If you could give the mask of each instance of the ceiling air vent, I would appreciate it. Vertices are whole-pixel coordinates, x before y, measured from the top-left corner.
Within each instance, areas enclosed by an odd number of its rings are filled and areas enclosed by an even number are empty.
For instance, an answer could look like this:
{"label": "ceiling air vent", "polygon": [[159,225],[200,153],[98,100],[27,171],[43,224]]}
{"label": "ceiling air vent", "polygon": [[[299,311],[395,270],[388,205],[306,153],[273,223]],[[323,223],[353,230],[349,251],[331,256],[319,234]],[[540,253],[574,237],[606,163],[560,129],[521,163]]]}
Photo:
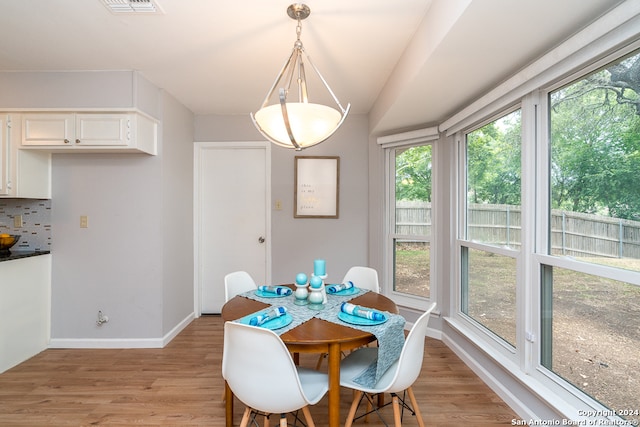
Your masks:
{"label": "ceiling air vent", "polygon": [[154,0],[102,0],[103,4],[113,13],[152,13],[159,14],[163,13],[162,10]]}

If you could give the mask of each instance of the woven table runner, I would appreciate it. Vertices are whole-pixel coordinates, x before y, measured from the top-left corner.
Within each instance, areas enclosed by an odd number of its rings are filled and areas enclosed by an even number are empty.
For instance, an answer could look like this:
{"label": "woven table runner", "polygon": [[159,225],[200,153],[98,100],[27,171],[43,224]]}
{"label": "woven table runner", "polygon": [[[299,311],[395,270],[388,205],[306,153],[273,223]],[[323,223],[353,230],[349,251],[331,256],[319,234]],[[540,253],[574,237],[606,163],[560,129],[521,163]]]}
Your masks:
{"label": "woven table runner", "polygon": [[361,374],[354,381],[366,387],[373,387],[388,368],[399,358],[404,342],[404,326],[406,321],[402,316],[384,311],[380,311],[387,316],[388,320],[381,324],[372,326],[348,324],[338,318],[341,304],[369,291],[360,289],[358,293],[347,295],[327,295],[327,302],[322,310],[310,309],[308,305],[295,305],[295,295],[277,298],[267,298],[256,295],[254,291],[244,292],[241,296],[273,306],[284,306],[293,319],[289,325],[273,331],[280,335],[315,317],[327,321],[371,333],[375,336],[378,342],[378,360],[373,363]]}

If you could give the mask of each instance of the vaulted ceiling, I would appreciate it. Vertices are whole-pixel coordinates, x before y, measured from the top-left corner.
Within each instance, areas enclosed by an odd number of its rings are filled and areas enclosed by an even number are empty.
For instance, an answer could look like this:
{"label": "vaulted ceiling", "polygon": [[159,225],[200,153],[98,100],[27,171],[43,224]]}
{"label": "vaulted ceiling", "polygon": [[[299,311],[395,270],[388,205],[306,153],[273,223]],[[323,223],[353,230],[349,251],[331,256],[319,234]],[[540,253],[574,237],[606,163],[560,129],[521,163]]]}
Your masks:
{"label": "vaulted ceiling", "polygon": [[[372,130],[379,133],[439,123],[621,2],[614,0],[306,0],[312,15],[302,22],[302,40],[308,53],[342,103],[351,103],[353,114],[371,114]],[[151,82],[168,92],[196,114],[246,114],[258,108],[293,46],[296,22],[286,15],[290,0],[155,0],[161,12],[115,14],[106,7],[103,0],[22,0],[0,2],[0,71],[137,70]],[[109,0],[118,3],[137,2],[141,0]]]}

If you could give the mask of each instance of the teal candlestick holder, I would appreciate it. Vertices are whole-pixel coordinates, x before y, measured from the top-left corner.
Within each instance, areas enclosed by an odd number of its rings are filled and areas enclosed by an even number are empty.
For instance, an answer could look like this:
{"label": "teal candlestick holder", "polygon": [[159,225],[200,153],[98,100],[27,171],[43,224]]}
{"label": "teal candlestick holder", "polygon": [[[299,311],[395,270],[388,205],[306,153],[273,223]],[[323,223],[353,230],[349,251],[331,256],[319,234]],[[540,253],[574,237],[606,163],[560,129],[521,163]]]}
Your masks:
{"label": "teal candlestick holder", "polygon": [[308,308],[314,310],[320,310],[324,309],[326,300],[325,299],[325,295],[323,294],[324,286],[323,280],[320,277],[313,275],[310,281],[310,289],[311,291],[308,297],[309,305],[308,303]]}
{"label": "teal candlestick holder", "polygon": [[303,273],[299,273],[296,277],[296,281],[295,283],[296,289],[294,294],[295,298],[294,304],[299,305],[306,305],[310,302],[308,301],[309,293],[307,286],[307,276]]}

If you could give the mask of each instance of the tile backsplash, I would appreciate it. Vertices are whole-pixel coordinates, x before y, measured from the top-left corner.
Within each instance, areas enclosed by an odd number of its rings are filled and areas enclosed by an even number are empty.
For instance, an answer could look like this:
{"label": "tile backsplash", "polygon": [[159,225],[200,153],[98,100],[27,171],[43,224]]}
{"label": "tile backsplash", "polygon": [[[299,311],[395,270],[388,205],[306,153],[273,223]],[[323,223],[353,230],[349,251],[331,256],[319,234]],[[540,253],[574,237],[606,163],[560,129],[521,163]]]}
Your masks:
{"label": "tile backsplash", "polygon": [[[46,251],[51,250],[51,200],[47,199],[0,199],[0,233],[17,234],[21,236],[19,241],[11,250],[27,250]],[[14,227],[14,219],[16,215],[22,215],[22,227],[18,228]]]}

